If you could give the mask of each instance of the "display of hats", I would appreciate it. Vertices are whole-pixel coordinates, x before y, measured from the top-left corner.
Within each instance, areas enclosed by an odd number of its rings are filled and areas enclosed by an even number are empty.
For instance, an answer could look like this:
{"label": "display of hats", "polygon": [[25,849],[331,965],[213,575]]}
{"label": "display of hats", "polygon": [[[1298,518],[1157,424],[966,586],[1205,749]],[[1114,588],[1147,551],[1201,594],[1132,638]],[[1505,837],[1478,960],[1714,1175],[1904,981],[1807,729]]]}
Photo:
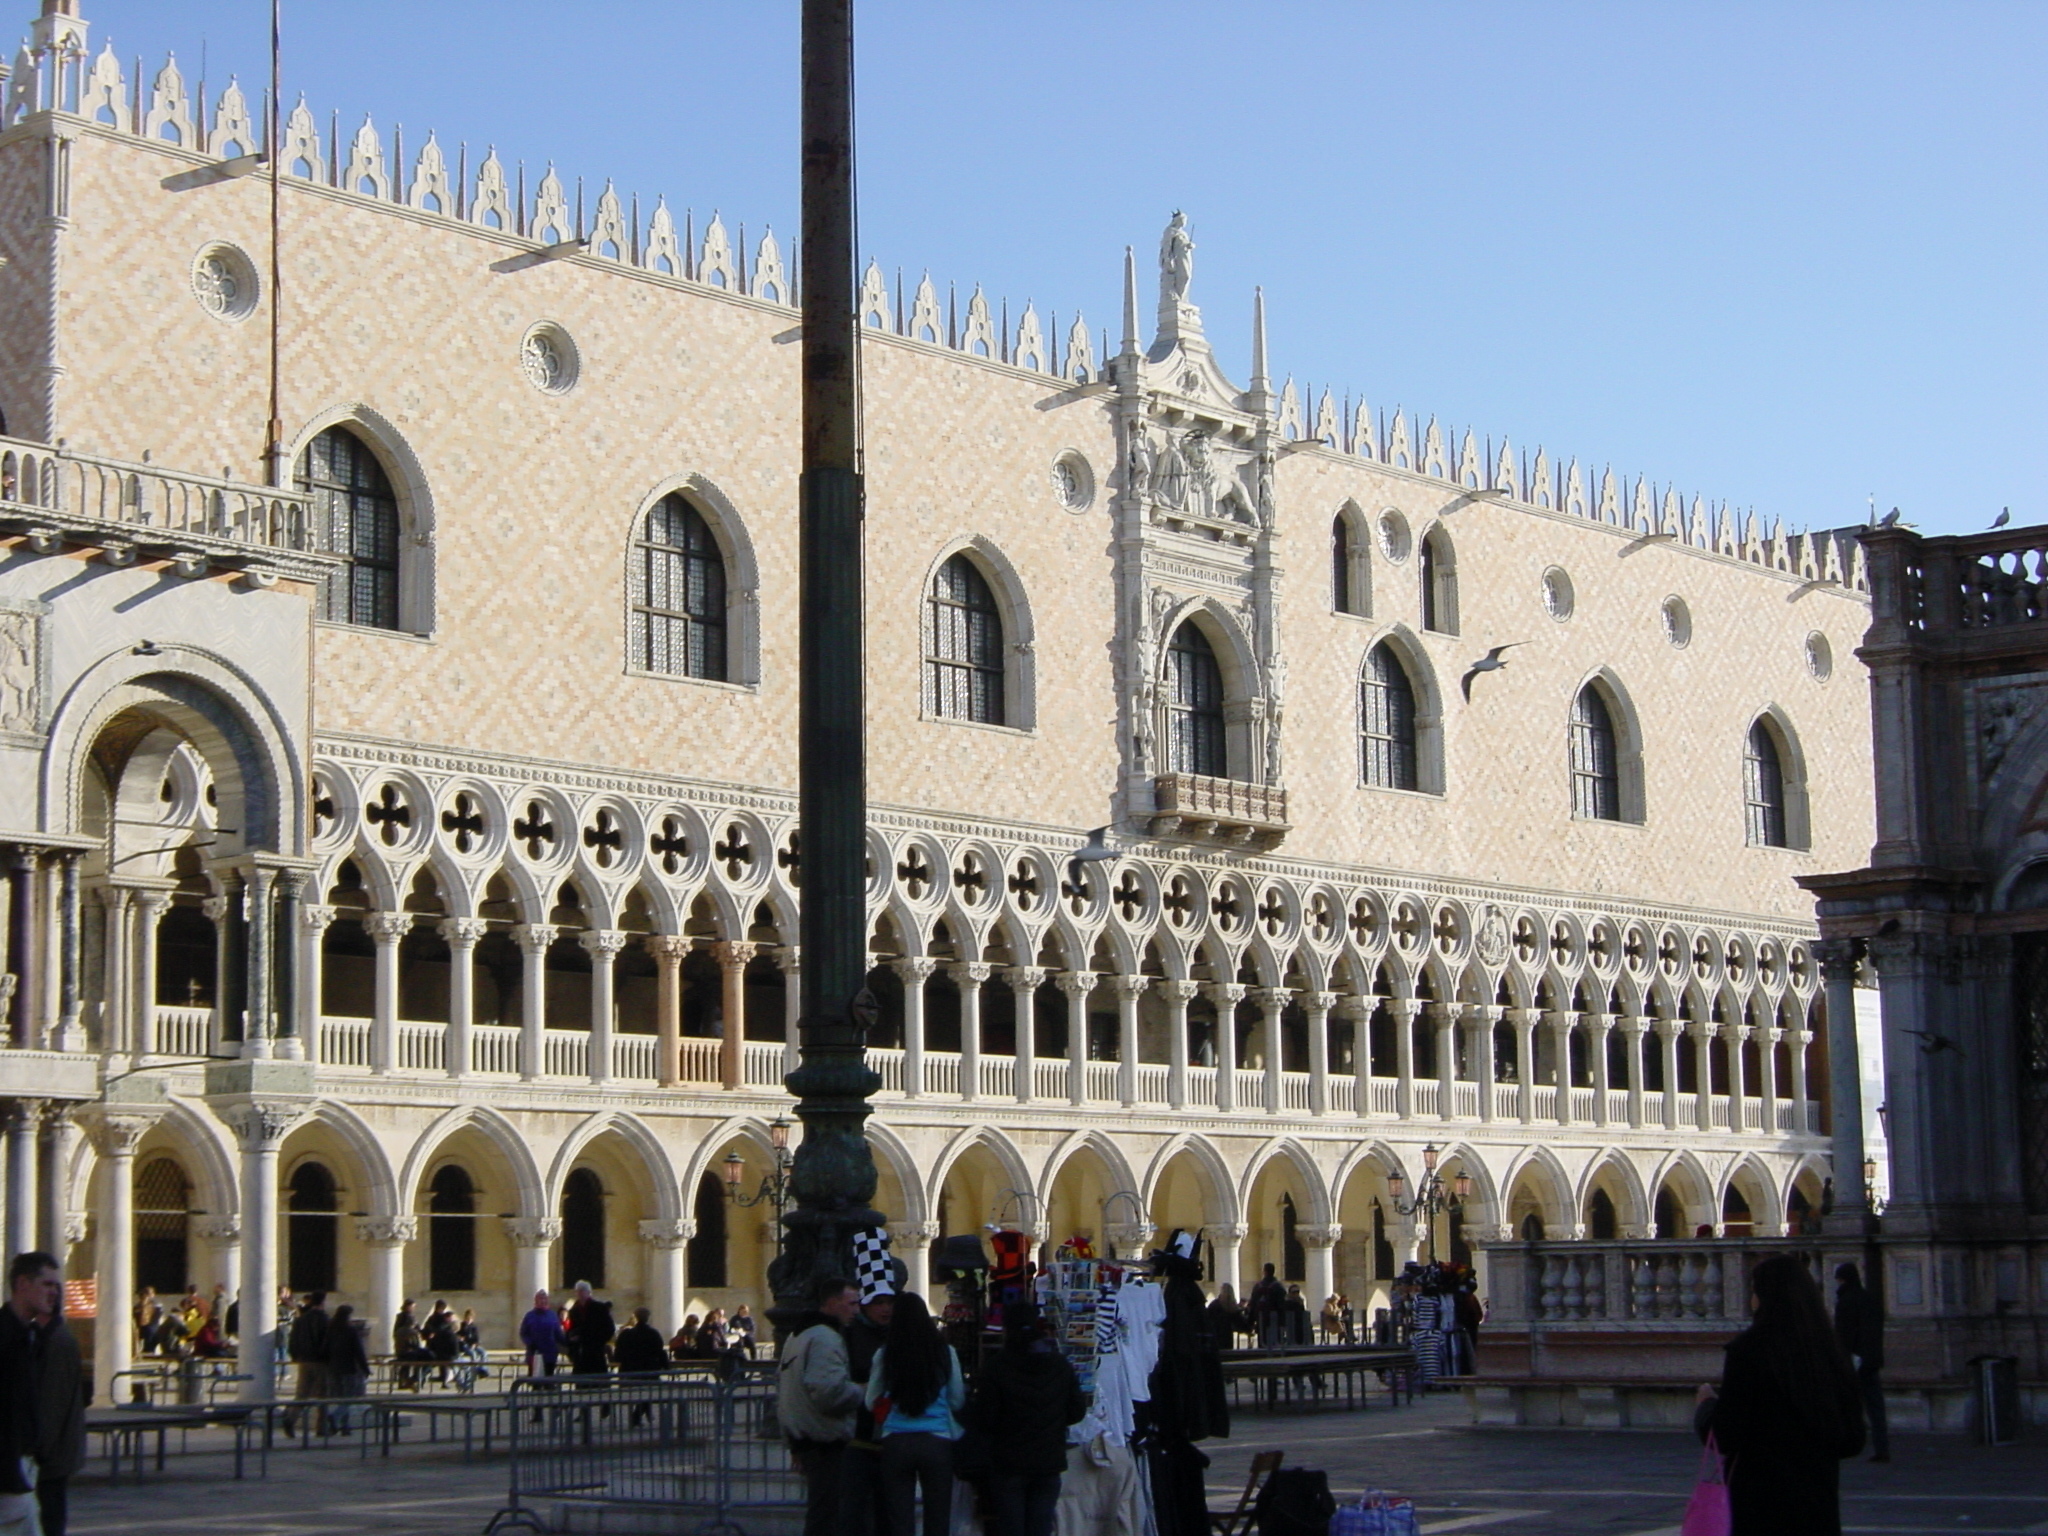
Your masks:
{"label": "display of hats", "polygon": [[940,1273],[963,1274],[987,1270],[990,1266],[980,1238],[970,1232],[946,1237],[933,1251],[931,1262],[933,1269]]}

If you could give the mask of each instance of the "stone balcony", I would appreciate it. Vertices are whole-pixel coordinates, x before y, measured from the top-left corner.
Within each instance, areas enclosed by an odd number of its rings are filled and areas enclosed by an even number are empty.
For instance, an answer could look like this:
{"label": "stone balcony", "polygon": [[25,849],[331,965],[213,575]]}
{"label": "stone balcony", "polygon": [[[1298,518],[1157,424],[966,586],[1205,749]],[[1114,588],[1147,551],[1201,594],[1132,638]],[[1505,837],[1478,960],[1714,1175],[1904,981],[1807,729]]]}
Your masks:
{"label": "stone balcony", "polygon": [[1287,791],[1281,787],[1198,774],[1174,773],[1157,776],[1154,781],[1155,808],[1150,824],[1151,835],[1213,840],[1233,845],[1269,849],[1278,845],[1289,829]]}

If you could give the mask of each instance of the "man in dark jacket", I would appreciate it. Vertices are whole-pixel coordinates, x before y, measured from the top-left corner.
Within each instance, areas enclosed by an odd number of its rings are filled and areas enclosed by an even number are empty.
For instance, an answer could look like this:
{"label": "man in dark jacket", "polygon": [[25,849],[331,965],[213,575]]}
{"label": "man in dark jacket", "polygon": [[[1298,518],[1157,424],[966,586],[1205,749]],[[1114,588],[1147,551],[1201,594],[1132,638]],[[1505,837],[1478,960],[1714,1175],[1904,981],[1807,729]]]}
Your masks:
{"label": "man in dark jacket", "polygon": [[37,1498],[42,1536],[64,1536],[68,1518],[68,1481],[83,1468],[86,1457],[85,1411],[89,1397],[77,1337],[62,1319],[62,1276],[53,1255],[37,1252],[22,1255],[10,1267],[9,1308],[28,1321],[36,1336],[35,1356]]}
{"label": "man in dark jacket", "polygon": [[[296,1368],[294,1397],[302,1401],[319,1399],[326,1395],[328,1314],[325,1309],[325,1292],[313,1291],[308,1294],[292,1322],[287,1337],[287,1355]],[[287,1409],[282,1424],[287,1438],[295,1432],[297,1413]],[[311,1412],[317,1418],[317,1408]]]}
{"label": "man in dark jacket", "polygon": [[1025,1302],[1004,1307],[1004,1346],[985,1359],[964,1416],[994,1447],[994,1463],[988,1479],[986,1508],[996,1516],[990,1523],[997,1529],[1023,1532],[1025,1536],[1051,1536],[1067,1456],[1066,1429],[1083,1417],[1087,1406],[1073,1368],[1055,1349],[1036,1306]]}
{"label": "man in dark jacket", "polygon": [[[632,1322],[618,1332],[613,1342],[613,1352],[618,1370],[622,1378],[656,1379],[667,1366],[667,1350],[661,1333],[651,1326],[651,1310],[645,1306],[635,1309]],[[651,1404],[644,1402],[634,1404],[630,1422],[637,1426],[649,1416]]]}
{"label": "man in dark jacket", "polygon": [[1253,1286],[1247,1298],[1247,1309],[1254,1332],[1256,1346],[1269,1349],[1281,1342],[1280,1336],[1286,1303],[1286,1285],[1277,1277],[1274,1264],[1269,1263],[1264,1266],[1262,1277]]}
{"label": "man in dark jacket", "polygon": [[[880,1448],[872,1411],[864,1405],[856,1410],[854,1434],[844,1462],[846,1501],[843,1513],[843,1536],[869,1536],[883,1528],[884,1514],[880,1477]],[[895,1307],[895,1292],[890,1284],[877,1280],[864,1285],[860,1309],[845,1329],[850,1380],[865,1389],[874,1358],[884,1342]]]}
{"label": "man in dark jacket", "polygon": [[1854,1365],[1865,1412],[1874,1462],[1889,1462],[1888,1420],[1880,1374],[1884,1363],[1883,1320],[1878,1300],[1863,1284],[1856,1263],[1844,1262],[1834,1271],[1838,1284],[1834,1322],[1837,1338]]}
{"label": "man in dark jacket", "polygon": [[9,1267],[9,1303],[0,1307],[0,1521],[34,1516],[34,1495],[23,1467],[39,1446],[35,1368],[40,1332],[34,1320],[36,1309],[15,1302],[17,1272],[36,1274],[55,1269],[55,1260],[47,1254],[26,1253],[17,1257]]}
{"label": "man in dark jacket", "polygon": [[610,1368],[608,1349],[616,1333],[610,1303],[597,1299],[589,1282],[580,1280],[575,1287],[575,1298],[569,1307],[564,1336],[574,1374],[581,1376],[605,1376]]}

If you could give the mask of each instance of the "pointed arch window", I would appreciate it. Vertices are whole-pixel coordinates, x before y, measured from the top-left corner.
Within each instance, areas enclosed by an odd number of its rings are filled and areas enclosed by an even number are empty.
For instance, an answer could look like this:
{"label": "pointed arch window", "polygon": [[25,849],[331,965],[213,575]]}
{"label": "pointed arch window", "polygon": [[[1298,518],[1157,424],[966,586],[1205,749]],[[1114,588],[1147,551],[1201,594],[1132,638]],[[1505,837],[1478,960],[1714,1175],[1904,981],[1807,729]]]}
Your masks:
{"label": "pointed arch window", "polygon": [[1454,635],[1459,632],[1457,579],[1454,554],[1448,537],[1441,528],[1433,528],[1423,537],[1418,550],[1418,577],[1420,588],[1422,628],[1428,631]]}
{"label": "pointed arch window", "polygon": [[1573,815],[1577,818],[1619,821],[1622,817],[1619,744],[1611,710],[1597,687],[1590,683],[1581,689],[1573,705],[1570,727],[1570,768]]}
{"label": "pointed arch window", "polygon": [[290,1178],[287,1225],[287,1282],[295,1292],[337,1289],[339,1219],[336,1181],[330,1169],[317,1161],[307,1161],[294,1169]]}
{"label": "pointed arch window", "polygon": [[343,558],[343,568],[328,579],[322,594],[322,617],[332,621],[393,630],[400,628],[400,523],[397,499],[386,471],[362,439],[342,425],[319,432],[301,455],[296,476],[298,489],[309,496],[318,548]]}
{"label": "pointed arch window", "polygon": [[438,1293],[476,1290],[476,1190],[470,1175],[458,1164],[447,1164],[435,1172],[430,1185],[429,1214],[429,1287]]}
{"label": "pointed arch window", "polygon": [[1759,717],[1747,732],[1744,754],[1744,788],[1747,843],[1752,846],[1789,847],[1787,812],[1786,778],[1779,746],[1767,722]]}
{"label": "pointed arch window", "polygon": [[1169,766],[1171,772],[1223,777],[1228,776],[1223,684],[1220,666],[1207,636],[1192,620],[1182,623],[1170,644],[1168,660]]}
{"label": "pointed arch window", "polygon": [[973,561],[963,553],[948,558],[935,574],[928,598],[927,654],[925,671],[926,709],[934,716],[983,724],[1005,724],[1005,691],[1002,617],[993,590]]}
{"label": "pointed arch window", "polygon": [[727,681],[727,574],[724,554],[703,514],[680,494],[670,494],[648,511],[634,550],[633,635],[634,665],[651,673]]}
{"label": "pointed arch window", "polygon": [[1353,613],[1352,575],[1353,543],[1349,520],[1341,512],[1333,518],[1331,534],[1332,590],[1332,608],[1340,613]]}
{"label": "pointed arch window", "polygon": [[1360,686],[1361,769],[1363,782],[1370,787],[1412,790],[1420,788],[1417,743],[1417,713],[1414,686],[1393,647],[1383,641],[1367,655]]}
{"label": "pointed arch window", "polygon": [[134,1180],[133,1211],[134,1287],[153,1287],[160,1295],[174,1298],[185,1288],[188,1277],[188,1215],[192,1190],[181,1165],[170,1157],[158,1156],[145,1162]]}
{"label": "pointed arch window", "polygon": [[687,1270],[691,1285],[714,1290],[728,1285],[728,1237],[727,1226],[728,1200],[716,1177],[708,1171],[701,1176],[692,1207],[696,1222],[695,1232],[687,1241]]}
{"label": "pointed arch window", "polygon": [[606,1273],[605,1203],[601,1180],[591,1168],[574,1168],[565,1182],[561,1204],[563,1284],[568,1287],[587,1280],[593,1287],[602,1288],[607,1284]]}

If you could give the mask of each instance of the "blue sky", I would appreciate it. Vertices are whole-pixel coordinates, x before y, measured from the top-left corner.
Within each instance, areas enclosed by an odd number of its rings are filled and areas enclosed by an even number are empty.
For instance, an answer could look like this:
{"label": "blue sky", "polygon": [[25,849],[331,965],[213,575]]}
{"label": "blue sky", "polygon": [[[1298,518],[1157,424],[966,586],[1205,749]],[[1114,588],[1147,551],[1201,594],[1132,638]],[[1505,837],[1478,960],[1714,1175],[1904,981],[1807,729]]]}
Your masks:
{"label": "blue sky", "polygon": [[[1872,496],[1932,533],[1980,529],[2008,504],[2016,522],[2048,522],[2048,394],[2046,6],[2036,3],[1409,4],[866,0],[858,7],[862,246],[888,267],[935,278],[1115,327],[1121,248],[1136,244],[1147,274],[1165,216],[1185,207],[1198,245],[1194,295],[1226,368],[1244,375],[1252,286],[1267,290],[1274,372],[1599,465],[1810,527],[1861,520]],[[587,179],[786,235],[796,227],[796,0],[286,0],[286,89],[352,128],[366,111],[417,145],[426,130]],[[266,64],[268,0],[82,0],[95,37],[152,62],[174,48],[185,66],[259,82]]]}

